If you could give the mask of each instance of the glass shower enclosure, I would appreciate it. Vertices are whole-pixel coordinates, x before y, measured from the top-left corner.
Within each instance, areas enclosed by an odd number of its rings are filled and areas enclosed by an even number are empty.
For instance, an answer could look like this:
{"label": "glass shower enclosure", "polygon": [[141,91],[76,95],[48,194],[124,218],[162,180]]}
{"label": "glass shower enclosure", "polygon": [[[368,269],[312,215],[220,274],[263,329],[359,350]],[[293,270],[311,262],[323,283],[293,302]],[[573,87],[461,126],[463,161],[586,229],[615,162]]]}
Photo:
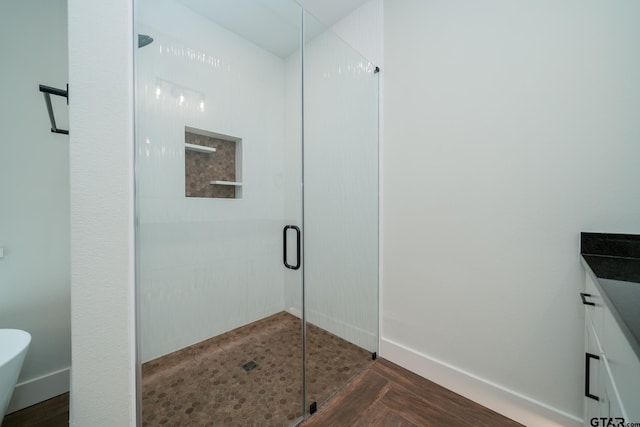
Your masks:
{"label": "glass shower enclosure", "polygon": [[309,416],[376,357],[378,339],[378,69],[291,0],[137,0],[136,5],[136,174],[137,298],[140,425],[294,425]]}

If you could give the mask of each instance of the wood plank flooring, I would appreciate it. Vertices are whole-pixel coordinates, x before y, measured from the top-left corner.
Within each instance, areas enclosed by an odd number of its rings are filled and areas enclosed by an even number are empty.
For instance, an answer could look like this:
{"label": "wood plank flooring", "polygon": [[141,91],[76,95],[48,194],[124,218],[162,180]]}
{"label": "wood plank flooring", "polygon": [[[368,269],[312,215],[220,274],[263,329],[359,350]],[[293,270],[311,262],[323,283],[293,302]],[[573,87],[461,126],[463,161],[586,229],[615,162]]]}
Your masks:
{"label": "wood plank flooring", "polygon": [[69,392],[5,416],[1,427],[65,427],[69,426]]}
{"label": "wood plank flooring", "polygon": [[[379,358],[328,402],[320,407],[318,412],[302,424],[302,427],[421,427],[435,426],[460,427],[466,426],[489,427],[509,427],[522,425],[495,412],[383,359]],[[6,416],[1,427],[68,427],[68,406],[69,398],[68,393]]]}
{"label": "wood plank flooring", "polygon": [[380,358],[328,402],[315,414],[301,425],[305,427],[346,427],[350,426],[361,427],[411,427],[450,426],[503,427],[520,426],[522,425],[388,361]]}

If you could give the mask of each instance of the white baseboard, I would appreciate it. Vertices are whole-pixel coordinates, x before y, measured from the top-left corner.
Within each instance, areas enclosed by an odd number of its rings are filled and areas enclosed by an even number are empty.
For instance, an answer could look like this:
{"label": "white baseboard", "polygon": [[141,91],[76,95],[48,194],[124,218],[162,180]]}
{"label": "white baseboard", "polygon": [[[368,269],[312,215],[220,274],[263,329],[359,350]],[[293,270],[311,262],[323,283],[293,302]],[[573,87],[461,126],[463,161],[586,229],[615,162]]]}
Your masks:
{"label": "white baseboard", "polygon": [[14,412],[41,402],[69,391],[70,387],[70,368],[65,368],[40,377],[17,384],[10,402],[7,413]]}
{"label": "white baseboard", "polygon": [[380,344],[380,356],[467,398],[527,426],[579,427],[583,425],[582,419],[553,407],[496,384],[441,361],[415,351],[400,344],[381,337]]}

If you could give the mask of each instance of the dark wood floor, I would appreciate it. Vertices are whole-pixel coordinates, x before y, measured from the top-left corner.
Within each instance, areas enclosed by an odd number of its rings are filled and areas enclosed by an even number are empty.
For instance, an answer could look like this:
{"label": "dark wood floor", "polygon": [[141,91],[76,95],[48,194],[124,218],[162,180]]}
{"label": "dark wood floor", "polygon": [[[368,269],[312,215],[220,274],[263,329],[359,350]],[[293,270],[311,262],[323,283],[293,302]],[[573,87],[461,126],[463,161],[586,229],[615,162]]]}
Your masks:
{"label": "dark wood floor", "polygon": [[377,427],[475,426],[480,427],[522,426],[520,424],[396,365],[383,359],[378,359],[302,425],[306,427],[347,426],[366,427]]}
{"label": "dark wood floor", "polygon": [[5,416],[4,420],[1,427],[65,427],[69,426],[69,392],[32,406]]}
{"label": "dark wood floor", "polygon": [[[302,427],[417,427],[442,426],[509,427],[522,425],[419,376],[388,361],[379,358],[305,422]],[[69,398],[68,393],[6,416],[1,427],[68,427],[69,414],[68,410]]]}

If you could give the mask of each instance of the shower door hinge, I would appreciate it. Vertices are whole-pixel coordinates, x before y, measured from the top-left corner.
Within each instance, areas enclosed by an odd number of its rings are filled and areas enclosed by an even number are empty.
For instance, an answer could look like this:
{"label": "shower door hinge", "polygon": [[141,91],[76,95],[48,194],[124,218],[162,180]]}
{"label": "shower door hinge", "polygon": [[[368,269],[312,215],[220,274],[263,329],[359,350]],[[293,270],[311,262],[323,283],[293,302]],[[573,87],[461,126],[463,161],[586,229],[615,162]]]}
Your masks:
{"label": "shower door hinge", "polygon": [[310,414],[314,414],[317,410],[317,401],[316,403],[315,401],[310,404],[309,411]]}

